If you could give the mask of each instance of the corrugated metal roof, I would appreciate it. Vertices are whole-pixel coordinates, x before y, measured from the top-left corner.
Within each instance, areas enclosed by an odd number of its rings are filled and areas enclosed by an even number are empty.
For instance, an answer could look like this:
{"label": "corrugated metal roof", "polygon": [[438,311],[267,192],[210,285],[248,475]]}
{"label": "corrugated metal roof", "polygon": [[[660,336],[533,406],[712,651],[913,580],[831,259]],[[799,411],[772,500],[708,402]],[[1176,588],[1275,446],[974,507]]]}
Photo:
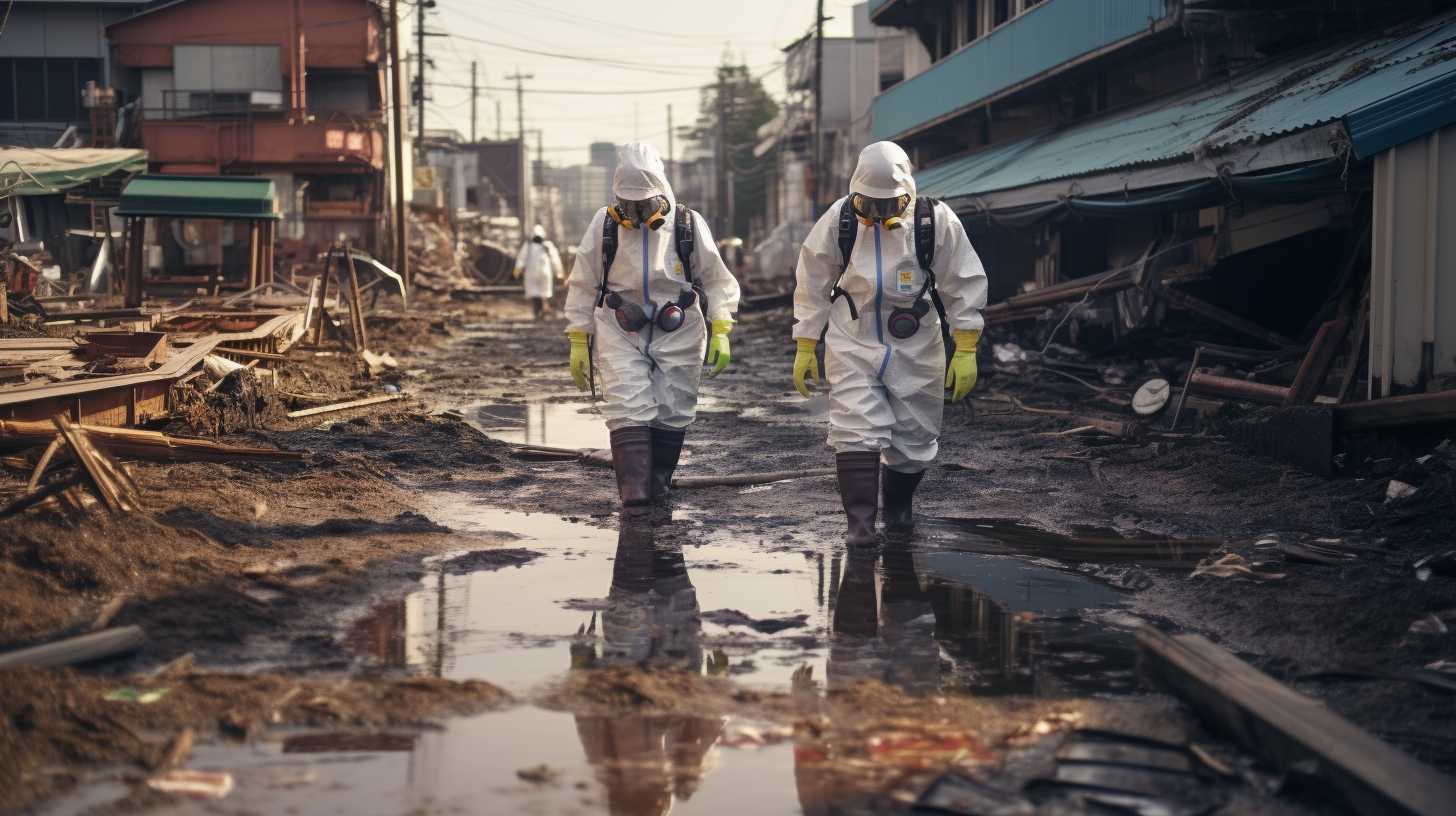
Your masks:
{"label": "corrugated metal roof", "polygon": [[147,152],[138,149],[48,148],[7,147],[0,150],[0,195],[38,195],[61,192],[113,173],[139,173],[146,169]]}
{"label": "corrugated metal roof", "polygon": [[975,195],[1062,179],[1189,159],[1350,118],[1349,132],[1356,157],[1363,157],[1442,126],[1456,118],[1456,13],[1447,13],[1374,36],[1368,35],[1277,61],[1233,80],[1216,82],[1150,104],[929,167],[916,174],[919,187],[925,194],[945,198]]}

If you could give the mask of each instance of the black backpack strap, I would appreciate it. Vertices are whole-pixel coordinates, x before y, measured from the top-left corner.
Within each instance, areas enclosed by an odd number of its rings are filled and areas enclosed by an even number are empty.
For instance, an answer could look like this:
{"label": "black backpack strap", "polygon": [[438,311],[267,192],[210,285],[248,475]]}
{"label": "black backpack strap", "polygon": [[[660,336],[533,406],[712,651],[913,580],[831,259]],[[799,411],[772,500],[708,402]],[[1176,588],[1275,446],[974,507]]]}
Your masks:
{"label": "black backpack strap", "polygon": [[859,320],[857,308],[852,297],[840,287],[840,283],[847,270],[857,238],[858,224],[848,197],[841,204],[838,214],[838,244],[841,256],[841,269],[830,290],[830,302],[832,303],[841,296],[845,298],[852,319]]}
{"label": "black backpack strap", "polygon": [[693,221],[693,210],[679,203],[676,208],[676,214],[674,226],[674,236],[677,256],[682,265],[686,281],[694,286],[693,268],[692,259],[695,251],[696,235],[695,225]]}
{"label": "black backpack strap", "polygon": [[947,359],[953,354],[952,334],[943,300],[939,294],[932,265],[934,258],[936,238],[935,214],[937,201],[933,198],[921,197],[916,200],[915,210],[914,233],[917,259],[927,279],[929,294],[940,321],[941,332]]}
{"label": "black backpack strap", "polygon": [[601,239],[602,269],[601,280],[598,287],[597,308],[601,308],[608,293],[607,285],[609,272],[614,261],[618,246],[618,240],[619,226],[609,213],[603,213],[603,227]]}

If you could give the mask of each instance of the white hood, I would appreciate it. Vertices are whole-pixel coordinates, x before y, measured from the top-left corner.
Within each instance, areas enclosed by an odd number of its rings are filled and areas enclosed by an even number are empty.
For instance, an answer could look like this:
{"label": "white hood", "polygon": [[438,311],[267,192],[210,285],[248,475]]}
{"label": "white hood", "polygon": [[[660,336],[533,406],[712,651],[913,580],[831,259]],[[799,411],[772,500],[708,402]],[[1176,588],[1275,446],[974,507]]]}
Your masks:
{"label": "white hood", "polygon": [[545,228],[540,224],[536,224],[532,231],[532,238],[540,238],[544,239],[546,236]]}
{"label": "white hood", "polygon": [[879,141],[866,146],[860,153],[857,165],[850,182],[850,192],[873,198],[887,199],[907,195],[915,197],[916,191],[911,160],[901,147],[891,141]]}
{"label": "white hood", "polygon": [[614,174],[612,187],[614,196],[623,199],[637,201],[661,194],[668,199],[670,206],[675,207],[675,197],[666,177],[664,164],[657,147],[646,143],[632,142],[619,147],[618,164]]}

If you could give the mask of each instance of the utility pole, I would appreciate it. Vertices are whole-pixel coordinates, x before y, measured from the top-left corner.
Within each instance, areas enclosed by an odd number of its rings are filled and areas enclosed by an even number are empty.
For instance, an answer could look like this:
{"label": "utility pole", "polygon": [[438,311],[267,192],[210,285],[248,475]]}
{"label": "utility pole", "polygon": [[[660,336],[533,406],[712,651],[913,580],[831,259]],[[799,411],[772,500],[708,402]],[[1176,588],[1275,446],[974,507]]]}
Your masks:
{"label": "utility pole", "polygon": [[477,61],[472,60],[471,65],[471,111],[470,118],[471,122],[470,133],[470,140],[473,145],[477,140],[477,112],[478,86],[477,69],[478,65]]}
{"label": "utility pole", "polygon": [[714,233],[721,237],[729,237],[732,230],[731,220],[726,220],[728,205],[726,200],[728,167],[728,157],[726,141],[728,100],[727,95],[726,68],[720,65],[717,92],[717,132],[715,158],[716,171],[715,198],[715,211],[721,225]]}
{"label": "utility pole", "polygon": [[417,134],[416,152],[423,150],[425,134],[426,65],[425,46],[426,32],[425,23],[427,3],[422,0],[417,3],[417,74],[415,80],[417,84],[416,98]]}
{"label": "utility pole", "polygon": [[503,132],[501,104],[499,97],[495,97],[495,104],[496,137],[496,141],[503,141]]}
{"label": "utility pole", "polygon": [[403,131],[406,126],[402,95],[399,28],[400,20],[398,5],[400,0],[390,0],[389,43],[393,127],[392,132],[392,158],[394,186],[394,270],[405,280],[407,288],[412,285],[412,277],[408,262],[407,239],[407,206],[405,201]]}
{"label": "utility pole", "polygon": [[667,104],[667,147],[668,145],[667,168],[668,176],[670,180],[674,177],[673,169],[674,155],[674,133],[672,104]]}
{"label": "utility pole", "polygon": [[527,224],[530,220],[531,210],[528,158],[525,138],[524,117],[524,95],[523,80],[534,79],[533,75],[521,73],[518,67],[516,73],[505,77],[508,81],[514,80],[516,84],[518,123],[518,137],[520,152],[519,194],[520,202],[519,215],[523,236],[529,235],[530,228]]}
{"label": "utility pole", "polygon": [[816,5],[814,68],[813,81],[813,129],[811,195],[812,214],[816,218],[820,211],[820,195],[823,184],[822,136],[821,125],[822,101],[823,45],[824,0],[817,0]]}

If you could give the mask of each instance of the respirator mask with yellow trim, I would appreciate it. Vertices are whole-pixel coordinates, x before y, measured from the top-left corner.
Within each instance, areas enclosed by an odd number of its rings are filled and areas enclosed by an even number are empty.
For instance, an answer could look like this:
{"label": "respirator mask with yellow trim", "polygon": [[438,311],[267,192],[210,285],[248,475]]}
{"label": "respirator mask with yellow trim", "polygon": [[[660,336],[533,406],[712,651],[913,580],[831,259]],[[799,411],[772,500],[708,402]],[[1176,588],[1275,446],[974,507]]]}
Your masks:
{"label": "respirator mask with yellow trim", "polygon": [[609,215],[621,226],[628,229],[634,229],[642,225],[652,230],[660,228],[666,221],[670,206],[668,199],[664,196],[659,195],[640,200],[630,200],[618,198],[616,203],[608,208]]}
{"label": "respirator mask with yellow trim", "polygon": [[890,198],[875,198],[856,193],[851,195],[850,202],[856,216],[864,225],[869,226],[878,222],[888,229],[898,229],[903,225],[902,217],[909,205],[911,198],[908,194]]}

